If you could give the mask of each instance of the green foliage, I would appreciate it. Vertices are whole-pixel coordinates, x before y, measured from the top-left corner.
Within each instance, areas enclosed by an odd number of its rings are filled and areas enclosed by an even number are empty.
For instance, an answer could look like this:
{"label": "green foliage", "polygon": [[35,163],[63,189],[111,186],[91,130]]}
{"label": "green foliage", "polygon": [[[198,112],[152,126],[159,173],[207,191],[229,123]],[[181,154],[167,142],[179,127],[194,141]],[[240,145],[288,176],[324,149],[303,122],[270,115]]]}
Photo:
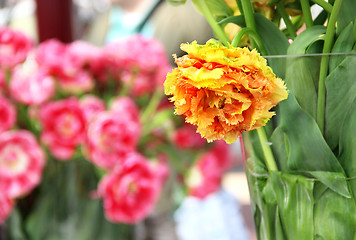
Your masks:
{"label": "green foliage", "polygon": [[[308,21],[307,29],[298,29],[306,19],[300,13],[300,1],[269,1],[265,7],[274,12],[270,19],[255,13],[250,0],[237,0],[238,5],[243,14],[238,16],[227,16],[219,21],[220,26],[230,23],[236,24],[243,29],[235,39],[234,46],[238,45],[237,41],[242,35],[251,33],[252,43],[247,46],[258,46],[260,53],[266,56],[269,64],[277,76],[283,78],[290,92],[288,99],[281,102],[275,109],[276,115],[265,128],[268,139],[266,143],[254,130],[243,134],[244,145],[248,155],[245,167],[251,198],[251,207],[255,222],[258,240],[309,240],[313,239],[324,240],[344,239],[349,240],[356,240],[356,87],[356,54],[337,54],[355,51],[356,31],[355,20],[356,5],[353,0],[338,0],[332,1],[314,0],[308,4],[317,4],[325,9],[312,21]],[[265,155],[262,149],[263,144],[271,145],[278,171],[269,169],[270,157]],[[280,24],[281,15],[286,22],[286,29],[281,29]],[[288,43],[288,34],[292,35],[293,43]],[[293,6],[291,11],[285,11],[289,6]],[[297,27],[297,38],[293,36]],[[308,14],[311,9],[303,9]]]}
{"label": "green foliage", "polygon": [[[323,25],[317,25],[306,29],[294,39],[287,51],[288,57],[278,59],[281,63],[274,63],[272,58],[268,60],[275,73],[285,79],[288,88],[290,92],[289,97],[278,105],[272,133],[270,137],[272,148],[279,171],[268,172],[257,134],[253,131],[244,135],[245,144],[250,157],[245,165],[252,201],[252,207],[258,239],[286,239],[290,240],[309,239],[342,239],[352,240],[356,239],[356,178],[356,90],[355,73],[356,56],[350,55],[335,55],[330,56],[328,75],[326,79],[326,96],[325,133],[321,132],[316,122],[320,57],[312,54],[322,52],[326,29]],[[283,41],[273,30],[281,32],[271,21],[266,25],[267,18],[259,22],[259,17],[255,16],[257,32],[268,50],[268,55],[283,54],[284,45],[278,50]],[[338,34],[332,49],[332,53],[352,52],[355,44],[354,25],[350,21],[350,17],[345,16],[341,19],[349,19],[347,25],[341,24]],[[237,16],[223,20],[223,22],[232,22],[244,27],[244,18]],[[323,12],[317,21],[323,21]],[[343,4],[343,12],[347,14]],[[312,56],[303,56],[307,54]]]}
{"label": "green foliage", "polygon": [[338,14],[337,27],[337,34],[341,33],[350,23],[351,22],[355,20],[356,5],[354,1],[355,0],[343,0],[339,15]]}
{"label": "green foliage", "polygon": [[[206,4],[206,5],[211,13],[216,19],[220,19],[222,17],[224,18],[229,17],[233,15],[233,12],[228,6],[224,0],[204,0]],[[202,8],[201,10],[201,5],[196,3],[198,1],[196,0],[192,0],[192,1],[195,5],[200,13],[204,14],[204,10]]]}
{"label": "green foliage", "polygon": [[347,198],[333,191],[313,178],[305,177],[301,175],[291,174],[283,172],[270,172],[268,177],[256,175],[250,166],[254,165],[251,161],[259,161],[250,157],[246,165],[246,173],[252,199],[251,206],[255,221],[257,236],[258,240],[281,240],[320,239],[340,239],[341,235],[343,239],[353,240],[356,236],[356,232],[354,226],[356,225],[355,204],[353,198]]}
{"label": "green foliage", "polygon": [[167,2],[174,6],[184,5],[185,4],[187,0],[166,0]]}
{"label": "green foliage", "polygon": [[309,114],[314,117],[316,116],[317,91],[316,87],[318,78],[319,78],[320,58],[314,57],[292,57],[295,55],[304,55],[312,45],[318,41],[321,40],[325,33],[326,28],[322,26],[313,26],[302,32],[294,41],[288,49],[288,55],[292,55],[292,56],[287,58],[287,65],[285,82],[286,81],[289,90],[295,97],[302,108]]}
{"label": "green foliage", "polygon": [[339,159],[346,172],[347,176],[352,179],[350,182],[350,186],[352,190],[354,199],[356,199],[356,177],[355,179],[356,173],[356,133],[355,135],[356,129],[356,97],[355,97],[350,107],[346,116],[341,130],[339,146],[340,153],[339,154]]}
{"label": "green foliage", "polygon": [[336,149],[340,139],[340,130],[344,121],[345,117],[348,113],[349,106],[352,104],[356,96],[356,84],[355,77],[356,71],[355,67],[356,61],[356,55],[354,56],[349,56],[336,67],[334,71],[327,77],[326,82],[327,95],[326,102],[326,138],[328,142],[331,149]]}

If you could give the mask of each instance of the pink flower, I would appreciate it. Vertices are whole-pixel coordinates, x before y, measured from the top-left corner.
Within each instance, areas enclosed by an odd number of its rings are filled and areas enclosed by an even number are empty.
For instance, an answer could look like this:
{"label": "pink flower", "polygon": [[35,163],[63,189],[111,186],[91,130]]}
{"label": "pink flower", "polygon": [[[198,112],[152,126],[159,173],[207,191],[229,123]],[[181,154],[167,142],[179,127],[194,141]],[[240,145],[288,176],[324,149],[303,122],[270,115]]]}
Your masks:
{"label": "pink flower", "polygon": [[101,112],[105,111],[105,104],[102,99],[99,98],[93,95],[85,95],[84,97],[80,99],[80,104],[83,111],[86,119],[88,123],[93,117],[94,117]]}
{"label": "pink flower", "polygon": [[120,78],[124,83],[129,84],[133,81],[132,94],[139,96],[148,93],[152,93],[158,87],[162,87],[167,73],[171,68],[165,51],[162,45],[158,41],[138,35],[136,35],[119,42],[113,42],[104,47],[104,52],[114,75],[119,75]]}
{"label": "pink flower", "polygon": [[114,112],[118,115],[127,115],[133,120],[138,122],[139,120],[139,109],[135,102],[134,102],[132,98],[128,97],[116,97],[112,102],[110,106],[110,110]]}
{"label": "pink flower", "polygon": [[6,195],[0,194],[0,225],[8,218],[14,206],[14,202],[5,196]]}
{"label": "pink flower", "polygon": [[25,64],[21,67],[15,68],[10,82],[10,92],[13,97],[18,101],[27,105],[39,105],[43,103],[49,99],[54,95],[55,91],[55,83],[54,79],[45,72],[39,68],[37,64],[28,62],[28,65]]}
{"label": "pink flower", "polygon": [[9,101],[9,100],[4,97],[0,95],[0,133],[9,129],[15,124],[16,120],[16,111],[12,104]]}
{"label": "pink flower", "polygon": [[195,149],[200,148],[207,144],[206,140],[201,137],[201,135],[196,132],[196,127],[190,124],[185,124],[184,126],[176,130],[173,134],[173,144],[179,148],[184,149],[192,148]]}
{"label": "pink flower", "polygon": [[76,147],[83,142],[85,136],[86,124],[84,113],[80,107],[79,102],[76,98],[69,98],[54,102],[50,102],[44,105],[40,110],[40,119],[43,129],[41,136],[41,140],[48,145],[49,149],[53,155],[60,160],[67,160],[71,158],[74,153]]}
{"label": "pink flower", "polygon": [[218,156],[217,157],[221,171],[224,171],[222,172],[229,170],[233,165],[232,157],[230,149],[229,144],[222,140],[219,140],[214,142],[214,146],[209,150],[216,156]]}
{"label": "pink flower", "polygon": [[39,65],[46,70],[48,74],[61,77],[70,75],[71,77],[77,71],[77,67],[67,53],[67,46],[63,43],[56,39],[51,39],[43,42],[39,45],[37,49],[35,58]]}
{"label": "pink flower", "polygon": [[107,175],[100,181],[98,189],[99,195],[103,198],[104,212],[107,219],[113,222],[118,222],[132,224],[139,222],[147,216],[153,209],[161,190],[161,186],[154,172],[145,158],[137,153],[128,154],[126,161],[112,172]]}
{"label": "pink flower", "polygon": [[83,41],[75,41],[68,45],[68,49],[69,53],[72,57],[78,66],[79,66],[83,69],[87,69],[96,77],[102,78],[103,77],[107,77],[107,68],[108,68],[106,59],[102,49]]}
{"label": "pink flower", "polygon": [[34,136],[30,132],[23,130],[11,131],[0,133],[0,190],[1,194],[11,199],[20,197],[30,192],[40,183],[45,162],[45,155],[42,149],[38,144]]}
{"label": "pink flower", "polygon": [[4,68],[7,69],[12,68],[25,60],[28,54],[33,47],[33,43],[31,39],[30,39],[20,32],[11,29],[6,27],[1,27],[0,30],[0,68]]}
{"label": "pink flower", "polygon": [[75,94],[89,91],[93,88],[94,82],[92,77],[84,68],[85,61],[73,53],[72,52],[74,47],[70,48],[70,45],[66,45],[55,39],[51,39],[41,43],[37,49],[36,54],[36,59],[39,65],[47,71],[49,75],[52,75],[56,77],[60,86],[62,90],[71,94],[73,93]]}
{"label": "pink flower", "polygon": [[217,191],[221,186],[221,180],[223,175],[231,166],[231,159],[228,146],[225,142],[221,141],[217,141],[215,145],[207,152],[200,157],[195,166],[190,170],[190,174],[187,179],[187,183],[189,190],[190,195],[198,198],[203,199],[209,195]]}
{"label": "pink flower", "polygon": [[79,94],[85,92],[89,92],[94,86],[94,81],[91,75],[87,72],[83,70],[77,70],[75,74],[66,76],[61,76],[63,77],[58,78],[58,82],[62,90],[70,94]]}
{"label": "pink flower", "polygon": [[206,198],[209,195],[215,192],[220,188],[221,184],[221,180],[223,172],[221,170],[218,164],[217,156],[209,152],[201,156],[197,165],[190,169],[189,175],[186,181],[189,191],[189,195],[202,199]]}
{"label": "pink flower", "polygon": [[139,122],[135,121],[128,115],[122,114],[120,115],[115,112],[101,112],[89,124],[87,134],[87,144],[86,148],[90,159],[93,163],[102,168],[109,170],[115,167],[118,163],[122,163],[126,158],[128,154],[136,150],[136,146],[140,137],[141,127]]}
{"label": "pink flower", "polygon": [[94,61],[99,58],[101,54],[101,50],[97,47],[89,43],[82,41],[78,40],[73,42],[67,46],[69,54],[73,57],[74,61],[76,61],[79,66],[83,67],[88,66],[90,65],[92,61]]}

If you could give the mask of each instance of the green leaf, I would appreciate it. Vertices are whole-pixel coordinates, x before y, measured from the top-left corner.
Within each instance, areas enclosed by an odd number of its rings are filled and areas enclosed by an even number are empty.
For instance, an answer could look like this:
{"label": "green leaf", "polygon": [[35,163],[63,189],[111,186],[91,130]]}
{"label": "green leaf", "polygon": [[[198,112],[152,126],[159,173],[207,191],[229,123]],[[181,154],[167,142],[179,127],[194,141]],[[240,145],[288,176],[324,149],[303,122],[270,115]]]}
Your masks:
{"label": "green leaf", "polygon": [[[315,118],[316,114],[317,96],[316,86],[319,78],[320,58],[301,56],[299,57],[287,57],[287,63],[286,76],[285,80],[287,84],[287,87],[296,98],[301,107],[308,113]],[[312,26],[304,31],[299,35],[297,37],[288,49],[288,55],[304,55],[312,44],[319,41],[326,31],[325,27],[321,26]]]}
{"label": "green leaf", "polygon": [[270,181],[267,183],[267,176],[257,176],[251,171],[250,166],[256,166],[256,158],[249,158],[247,161],[246,174],[248,182],[251,199],[251,207],[255,222],[256,230],[256,234],[258,237],[258,239],[274,239],[275,234],[273,224],[276,217],[276,206],[275,201],[273,201],[274,196],[273,188],[267,185],[271,185]]}
{"label": "green leaf", "polygon": [[335,149],[339,141],[340,131],[342,125],[346,115],[348,107],[352,104],[356,96],[356,83],[355,78],[356,74],[356,70],[355,66],[356,62],[356,56],[348,56],[327,78],[325,83],[326,85],[327,97],[326,95],[325,126],[325,131],[326,139],[331,149]]}
{"label": "green leaf", "polygon": [[329,189],[315,202],[314,213],[314,226],[316,239],[337,239],[354,240],[356,236],[356,213],[355,215],[356,210],[355,203],[352,199],[343,197],[337,194],[333,191]]}
{"label": "green leaf", "polygon": [[312,239],[314,235],[313,222],[313,208],[314,204],[313,195],[313,190],[314,182],[302,176],[295,175],[279,172],[271,172],[270,175],[275,191],[278,207],[282,223],[287,237],[285,239],[291,240]]}
{"label": "green leaf", "polygon": [[348,198],[352,197],[350,192],[348,186],[346,179],[344,175],[339,173],[322,171],[311,171],[313,172],[308,172],[312,175],[332,190],[344,197]]}
{"label": "green leaf", "polygon": [[[233,13],[232,9],[230,9],[224,0],[204,0],[206,5],[213,16],[218,20],[220,16],[221,17],[229,17],[233,15]],[[202,7],[200,5],[199,1],[195,0],[192,0],[193,3],[196,8],[200,13],[204,15],[203,12],[204,12]]]}
{"label": "green leaf", "polygon": [[349,25],[349,23],[355,20],[356,5],[354,0],[343,0],[340,11],[338,15],[336,33],[339,34]]}
{"label": "green leaf", "polygon": [[185,4],[187,0],[166,0],[167,2],[174,6],[184,5]]}
{"label": "green leaf", "polygon": [[314,25],[324,25],[324,24],[326,21],[328,16],[328,12],[324,10],[322,11],[321,11],[319,15],[314,19],[313,24]]}
{"label": "green leaf", "polygon": [[289,169],[293,171],[303,172],[304,171],[327,171],[344,173],[343,169],[324,139],[315,120],[302,109],[301,108],[292,94],[290,94],[287,100],[282,101],[279,105],[281,110],[279,113],[281,116],[281,122],[280,126],[285,134],[288,140],[290,148],[289,147],[288,165]]}
{"label": "green leaf", "polygon": [[[19,210],[16,208],[14,208],[11,214],[11,215],[7,221],[8,235],[9,239],[23,240],[27,240],[26,239],[23,229],[23,221],[20,214]],[[0,237],[1,239],[1,234]]]}
{"label": "green leaf", "polygon": [[[285,55],[289,46],[289,43],[287,38],[279,29],[276,25],[261,14],[255,14],[255,19],[257,28],[257,32],[261,38],[265,46],[268,55]],[[270,66],[273,70],[276,75],[281,78],[284,78],[285,74],[285,59],[281,58],[268,58],[268,62]]]}
{"label": "green leaf", "polygon": [[288,144],[285,134],[282,129],[281,127],[277,127],[273,132],[272,136],[271,136],[273,152],[277,163],[278,169],[281,171],[289,171],[288,166],[287,164],[289,147]]}
{"label": "green leaf", "polygon": [[219,22],[220,26],[222,24],[233,23],[241,27],[241,28],[246,27],[246,25],[245,20],[243,15],[236,15],[238,16],[234,16],[228,17],[220,21]]}
{"label": "green leaf", "polygon": [[229,7],[224,0],[206,0],[207,4],[208,7],[214,16],[228,17],[233,15],[233,11]]}
{"label": "green leaf", "polygon": [[339,148],[339,156],[340,162],[344,168],[348,177],[354,179],[350,183],[353,193],[354,199],[356,199],[356,133],[356,98],[355,98],[349,109],[348,113],[345,118],[344,123],[341,129]]}
{"label": "green leaf", "polygon": [[[343,53],[352,52],[354,42],[353,23],[350,23],[341,33],[339,37],[337,39],[332,49],[332,53]],[[345,56],[332,56],[330,57],[329,68],[329,72],[331,72],[345,59],[347,55],[343,55]]]}
{"label": "green leaf", "polygon": [[250,166],[249,165],[252,175],[253,173],[256,177],[257,176],[267,175],[267,169],[266,165],[264,161],[264,156],[262,148],[260,142],[258,134],[256,130],[252,131],[243,133],[244,143],[245,151],[246,149],[247,158],[253,158],[254,160],[250,162],[245,163],[248,164],[254,164]]}

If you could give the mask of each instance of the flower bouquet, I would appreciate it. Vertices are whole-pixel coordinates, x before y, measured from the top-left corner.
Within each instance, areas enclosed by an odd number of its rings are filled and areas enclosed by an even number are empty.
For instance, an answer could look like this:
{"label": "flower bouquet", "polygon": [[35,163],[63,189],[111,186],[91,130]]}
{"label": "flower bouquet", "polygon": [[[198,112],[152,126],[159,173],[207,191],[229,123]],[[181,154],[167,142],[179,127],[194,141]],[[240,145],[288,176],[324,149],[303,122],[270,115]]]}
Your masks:
{"label": "flower bouquet", "polygon": [[[245,169],[251,197],[251,206],[258,239],[343,239],[356,240],[356,107],[355,54],[355,19],[356,5],[350,0],[325,1],[321,0],[293,0],[289,1],[249,0],[192,0],[198,11],[205,16],[219,40],[210,40],[204,45],[194,43],[180,45],[188,54],[176,60],[178,67],[169,74],[165,83],[166,94],[172,96],[177,113],[185,115],[188,122],[198,126],[197,131],[208,140],[223,139],[230,144],[240,136],[245,151]],[[169,0],[175,4],[184,4],[185,1]]]}
{"label": "flower bouquet", "polygon": [[183,118],[173,115],[173,109],[163,93],[163,84],[166,74],[171,68],[163,47],[157,41],[137,35],[121,41],[108,44],[100,48],[81,41],[65,44],[53,39],[36,45],[20,32],[5,27],[0,29],[0,217],[0,239],[132,239],[135,235],[135,225],[144,223],[160,206],[159,201],[167,201],[165,191],[168,182],[171,190],[176,194],[169,215],[186,194],[203,198],[219,189],[222,175],[231,165],[227,144],[221,141],[209,144],[197,134],[194,127],[184,123]]}

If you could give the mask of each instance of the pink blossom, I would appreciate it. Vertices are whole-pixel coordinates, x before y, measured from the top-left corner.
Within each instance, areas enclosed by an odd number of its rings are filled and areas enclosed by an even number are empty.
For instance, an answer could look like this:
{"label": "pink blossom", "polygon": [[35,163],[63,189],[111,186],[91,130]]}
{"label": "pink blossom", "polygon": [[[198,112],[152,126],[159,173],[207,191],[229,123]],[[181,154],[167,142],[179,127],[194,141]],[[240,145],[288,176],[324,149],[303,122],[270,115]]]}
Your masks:
{"label": "pink blossom", "polygon": [[54,79],[45,72],[39,68],[37,64],[33,63],[29,63],[29,65],[24,64],[23,66],[14,69],[10,83],[10,92],[13,97],[18,101],[27,105],[39,105],[50,99],[55,93],[55,83]]}
{"label": "pink blossom", "polygon": [[37,142],[33,134],[24,130],[20,130],[16,131],[11,131],[0,133],[0,190],[1,194],[9,198],[17,198],[30,192],[40,183],[45,162],[45,155],[42,149]]}
{"label": "pink blossom", "polygon": [[77,65],[81,66],[82,67],[88,66],[92,63],[91,62],[95,61],[100,58],[101,54],[101,52],[100,48],[83,41],[78,40],[73,42],[67,46],[68,53],[72,56],[73,60],[76,61]]}
{"label": "pink blossom", "polygon": [[88,69],[94,76],[100,78],[107,77],[107,68],[108,68],[106,59],[102,49],[99,48],[89,43],[82,41],[74,41],[73,43],[69,44],[68,49],[69,53],[76,62],[77,65],[84,69]]}
{"label": "pink blossom", "polygon": [[87,58],[78,56],[75,46],[67,45],[55,39],[50,39],[40,44],[37,49],[36,54],[36,60],[40,66],[44,69],[51,75],[56,77],[60,86],[62,90],[71,94],[75,94],[90,91],[94,86],[94,82],[92,76],[86,71],[85,67],[86,61],[90,61]]}
{"label": "pink blossom", "polygon": [[120,79],[125,83],[130,85],[133,81],[132,94],[138,96],[148,93],[153,93],[156,87],[162,87],[166,74],[171,68],[163,46],[156,40],[144,37],[140,35],[136,35],[119,42],[113,42],[104,47],[104,51],[114,75],[119,75]]}
{"label": "pink blossom", "polygon": [[99,113],[105,111],[105,104],[102,99],[99,98],[93,95],[85,95],[84,97],[80,99],[80,104],[83,111],[86,119],[87,121],[88,122]]}
{"label": "pink blossom", "polygon": [[9,129],[15,124],[16,120],[16,111],[13,105],[11,104],[9,100],[4,97],[0,95],[0,133]]}
{"label": "pink blossom", "polygon": [[10,199],[4,195],[2,194],[0,194],[0,225],[8,218],[11,213],[14,206],[14,202]]}
{"label": "pink blossom", "polygon": [[140,136],[141,128],[140,124],[129,117],[129,115],[122,114],[120,115],[114,112],[101,112],[89,124],[87,134],[87,146],[86,146],[90,160],[99,167],[110,170],[119,163],[122,163],[129,153],[135,151]]}
{"label": "pink blossom", "polygon": [[202,199],[215,192],[220,188],[221,184],[221,180],[223,172],[221,170],[218,164],[218,160],[216,156],[210,152],[208,152],[201,156],[198,162],[194,167],[190,169],[189,175],[186,181],[189,191],[189,195]]}
{"label": "pink blossom", "polygon": [[33,41],[26,36],[22,33],[18,31],[11,29],[7,27],[1,27],[0,30],[0,68],[4,68],[7,69],[12,68],[18,64],[24,61],[29,53],[33,46]]}
{"label": "pink blossom", "polygon": [[53,155],[60,160],[67,160],[71,158],[74,153],[76,147],[83,142],[85,136],[86,124],[84,113],[80,107],[78,99],[74,98],[69,98],[53,102],[46,103],[40,110],[40,119],[43,129],[41,136],[41,140],[46,144]]}
{"label": "pink blossom", "polygon": [[56,39],[51,39],[43,42],[37,47],[36,54],[35,58],[39,65],[46,70],[48,74],[61,77],[66,76],[73,76],[76,72],[78,67],[75,64],[73,60],[68,56],[67,46],[63,43]]}
{"label": "pink blossom", "polygon": [[190,124],[185,124],[184,126],[176,130],[173,134],[173,144],[179,148],[184,149],[192,148],[195,149],[203,147],[203,146],[208,143],[201,137],[201,135],[196,132],[196,127]]}
{"label": "pink blossom", "polygon": [[58,82],[62,90],[70,94],[79,94],[85,92],[89,92],[94,86],[94,81],[91,75],[86,71],[82,70],[78,70],[76,73],[71,76],[63,76],[59,78],[58,77]]}
{"label": "pink blossom", "polygon": [[217,157],[219,164],[220,167],[223,172],[228,170],[233,166],[233,162],[229,144],[222,140],[219,140],[214,142],[214,146],[209,150],[216,156],[218,156]]}
{"label": "pink blossom", "polygon": [[114,99],[113,100],[110,106],[110,110],[114,112],[118,115],[120,116],[123,115],[128,115],[131,119],[135,121],[139,121],[139,109],[138,107],[132,98],[128,97],[118,97]]}
{"label": "pink blossom", "polygon": [[202,199],[215,192],[221,187],[221,180],[223,175],[231,166],[231,159],[229,151],[229,146],[225,142],[221,141],[217,141],[215,145],[207,152],[200,157],[195,166],[190,170],[190,174],[187,180],[187,183],[189,190],[190,195]]}
{"label": "pink blossom", "polygon": [[142,156],[136,153],[131,153],[127,158],[123,164],[107,175],[100,181],[98,189],[99,195],[103,198],[104,212],[107,219],[113,222],[118,222],[132,224],[139,222],[147,216],[153,209],[161,190],[161,185],[147,160]]}

